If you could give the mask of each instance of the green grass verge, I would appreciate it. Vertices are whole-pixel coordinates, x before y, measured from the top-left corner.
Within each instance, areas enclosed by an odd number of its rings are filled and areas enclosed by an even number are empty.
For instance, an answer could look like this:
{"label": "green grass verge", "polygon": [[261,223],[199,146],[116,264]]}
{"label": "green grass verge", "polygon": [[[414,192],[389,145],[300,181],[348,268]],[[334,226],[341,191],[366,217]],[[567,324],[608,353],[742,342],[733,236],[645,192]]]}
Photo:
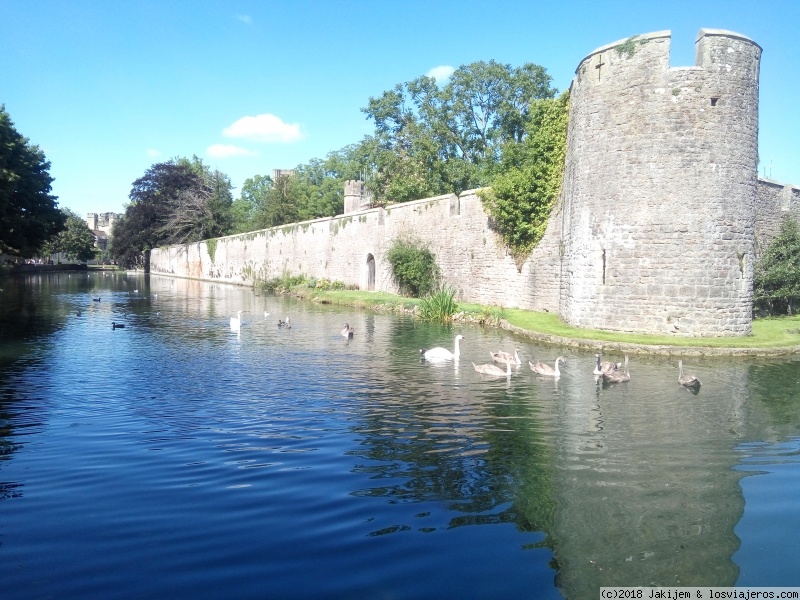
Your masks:
{"label": "green grass verge", "polygon": [[[500,316],[514,326],[537,333],[568,338],[658,346],[702,347],[719,348],[775,348],[800,346],[800,315],[753,320],[752,335],[744,337],[679,337],[612,332],[572,327],[563,323],[555,314],[486,306],[458,302],[458,310],[479,321],[489,313]],[[299,296],[321,302],[368,309],[391,310],[399,312],[413,310],[420,300],[381,292],[368,292],[353,290],[325,291],[317,292],[299,285],[294,291]]]}

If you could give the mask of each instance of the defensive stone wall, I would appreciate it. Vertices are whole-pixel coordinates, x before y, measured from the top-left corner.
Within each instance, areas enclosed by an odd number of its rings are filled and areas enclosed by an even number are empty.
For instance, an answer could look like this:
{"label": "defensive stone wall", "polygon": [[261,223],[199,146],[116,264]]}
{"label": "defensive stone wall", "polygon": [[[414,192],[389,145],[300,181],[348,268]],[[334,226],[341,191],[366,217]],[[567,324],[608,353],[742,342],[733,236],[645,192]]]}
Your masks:
{"label": "defensive stone wall", "polygon": [[785,219],[790,218],[800,222],[800,188],[791,185],[787,185],[768,179],[759,178],[757,189],[757,198],[755,216],[755,242],[756,262],[776,238]]}
{"label": "defensive stone wall", "polygon": [[564,262],[559,314],[565,322],[578,326],[611,330],[666,333],[677,335],[741,335],[750,333],[753,271],[758,119],[758,77],[761,48],[749,39],[733,32],[704,29],[698,34],[695,66],[670,68],[670,32],[664,31],[635,37],[601,47],[581,61],[572,84],[564,188]]}
{"label": "defensive stone wall", "polygon": [[492,229],[476,192],[472,190],[461,194],[436,197],[350,214],[310,221],[197,243],[151,250],[150,266],[151,273],[250,285],[288,273],[340,281],[364,290],[397,291],[385,254],[396,238],[415,237],[432,250],[446,282],[457,291],[457,300],[475,303],[556,312],[558,307],[560,260],[559,256],[560,218],[551,218],[545,237],[520,270],[498,236]]}
{"label": "defensive stone wall", "polygon": [[581,61],[572,84],[566,160],[562,197],[552,212],[544,238],[520,269],[492,228],[475,190],[374,209],[359,183],[349,181],[345,189],[345,214],[201,243],[152,250],[150,265],[153,273],[250,285],[289,273],[336,280],[367,290],[397,291],[385,254],[398,237],[414,237],[434,251],[445,282],[456,289],[460,301],[559,313],[564,322],[587,328],[684,336],[745,335],[751,332],[753,271],[758,255],[775,238],[785,217],[800,218],[800,189],[757,177],[758,94],[761,48],[747,37],[729,31],[702,29],[697,36],[695,66],[670,68],[670,32],[664,31],[634,37],[598,48]]}

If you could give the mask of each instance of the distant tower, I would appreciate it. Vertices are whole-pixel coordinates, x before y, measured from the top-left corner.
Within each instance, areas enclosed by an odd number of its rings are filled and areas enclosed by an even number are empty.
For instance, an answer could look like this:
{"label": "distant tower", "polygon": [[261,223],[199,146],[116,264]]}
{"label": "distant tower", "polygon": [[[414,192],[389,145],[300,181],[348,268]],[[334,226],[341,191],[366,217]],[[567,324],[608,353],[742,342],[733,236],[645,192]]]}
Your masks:
{"label": "distant tower", "polygon": [[359,211],[361,207],[363,190],[363,182],[356,180],[348,180],[345,182],[344,197],[344,214],[348,214]]}
{"label": "distant tower", "polygon": [[86,222],[89,229],[93,231],[98,229],[98,217],[97,213],[88,213],[87,215]]}
{"label": "distant tower", "polygon": [[596,49],[580,63],[571,87],[567,151],[563,191],[563,248],[560,314],[565,323],[589,328],[679,335],[745,335],[751,332],[755,203],[757,179],[758,95],[761,48],[749,38],[729,31],[702,29],[696,41],[696,66],[670,68],[670,31],[637,36]]}

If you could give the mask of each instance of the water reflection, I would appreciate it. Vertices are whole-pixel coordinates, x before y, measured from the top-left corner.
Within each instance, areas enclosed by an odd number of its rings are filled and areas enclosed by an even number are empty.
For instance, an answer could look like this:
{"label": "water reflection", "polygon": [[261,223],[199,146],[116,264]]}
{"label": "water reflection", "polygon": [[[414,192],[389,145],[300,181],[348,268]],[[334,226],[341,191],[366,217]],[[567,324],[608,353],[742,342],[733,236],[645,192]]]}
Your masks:
{"label": "water reflection", "polygon": [[[25,563],[57,573],[71,562],[52,538],[81,539],[70,527],[82,503],[91,502],[99,528],[118,528],[121,514],[137,515],[122,522],[132,539],[147,538],[181,560],[181,573],[207,572],[227,584],[231,596],[254,597],[241,581],[269,574],[283,597],[377,595],[391,589],[396,597],[416,597],[445,584],[450,596],[473,596],[481,584],[502,597],[595,597],[601,585],[732,586],[756,559],[745,549],[753,528],[737,528],[749,511],[743,493],[743,450],[749,443],[780,444],[800,433],[800,370],[796,361],[698,360],[691,368],[704,382],[697,395],[678,385],[676,360],[631,358],[631,382],[604,387],[593,378],[594,353],[530,344],[497,329],[434,327],[407,318],[366,313],[255,294],[245,288],[178,279],[101,274],[74,280],[60,275],[15,280],[0,296],[0,321],[4,328],[0,382],[0,513],[4,525],[2,580],[25,586],[26,574],[3,566],[22,562],[22,547],[37,549]],[[85,546],[87,577],[101,561],[117,586],[133,578],[142,550],[122,541],[115,560]],[[521,347],[523,365],[508,378],[483,379],[471,365],[490,361],[489,351]],[[461,361],[433,364],[420,359],[419,348],[451,344],[455,333],[465,333]],[[526,360],[553,362],[560,353],[568,357],[559,380],[534,376]],[[161,518],[188,531],[201,521],[208,539],[224,539],[223,548],[187,536],[164,535]],[[37,519],[59,535],[35,540],[26,536],[25,523]],[[770,511],[773,532],[797,512],[784,505]],[[201,591],[186,574],[172,583],[189,598]],[[314,587],[306,574],[327,569],[336,576]],[[243,310],[241,331],[232,333],[228,319]],[[345,320],[357,330],[353,340],[339,335]],[[42,489],[50,503],[46,512],[36,508]],[[82,597],[103,597],[99,589],[80,589]],[[776,569],[792,573],[794,566],[778,559]],[[126,329],[111,330],[112,320],[126,322]],[[369,585],[361,574],[367,563],[372,576]],[[277,327],[288,315],[292,329]],[[463,564],[476,565],[464,576]]]}

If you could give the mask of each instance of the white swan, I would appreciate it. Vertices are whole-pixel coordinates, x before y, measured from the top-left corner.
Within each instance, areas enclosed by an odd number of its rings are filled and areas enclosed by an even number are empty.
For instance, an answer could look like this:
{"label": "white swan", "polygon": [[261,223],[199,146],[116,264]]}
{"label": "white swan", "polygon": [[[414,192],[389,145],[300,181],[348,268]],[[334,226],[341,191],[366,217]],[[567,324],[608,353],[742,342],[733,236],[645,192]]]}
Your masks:
{"label": "white swan", "polygon": [[683,386],[690,388],[699,388],[701,384],[700,380],[696,376],[692,375],[683,375],[683,367],[682,360],[679,360],[679,383]]}
{"label": "white swan", "polygon": [[609,383],[621,383],[630,381],[630,374],[628,368],[628,356],[626,355],[624,359],[624,368],[609,372],[604,372],[601,376],[604,382]]}
{"label": "white swan", "polygon": [[504,370],[493,364],[486,364],[476,365],[472,363],[476,371],[480,374],[495,377],[504,377],[510,378],[512,361],[506,361],[506,369]]}
{"label": "white swan", "polygon": [[605,361],[601,361],[599,352],[596,356],[596,365],[593,374],[599,376],[603,375],[603,373],[607,373],[615,371],[619,369],[622,365],[622,363],[617,363]]}
{"label": "white swan", "polygon": [[425,349],[420,350],[426,360],[434,361],[441,360],[458,360],[460,356],[460,341],[465,339],[461,334],[455,336],[454,347],[454,351],[452,352],[442,347],[437,347],[425,350]]}
{"label": "white swan", "polygon": [[230,329],[233,331],[240,331],[241,323],[241,316],[243,311],[239,310],[236,317],[230,317]]}
{"label": "white swan", "polygon": [[504,351],[490,352],[493,361],[501,364],[505,364],[508,362],[512,362],[517,365],[521,365],[521,360],[519,354],[520,348],[516,347],[513,354]]}
{"label": "white swan", "polygon": [[562,356],[558,356],[555,362],[554,367],[550,367],[548,364],[538,361],[535,362],[529,361],[529,365],[532,371],[538,375],[547,376],[558,378],[560,377],[559,362],[563,361],[566,364],[566,359]]}
{"label": "white swan", "polygon": [[346,338],[352,339],[354,334],[354,329],[348,324],[350,323],[346,323],[341,331],[341,335]]}

